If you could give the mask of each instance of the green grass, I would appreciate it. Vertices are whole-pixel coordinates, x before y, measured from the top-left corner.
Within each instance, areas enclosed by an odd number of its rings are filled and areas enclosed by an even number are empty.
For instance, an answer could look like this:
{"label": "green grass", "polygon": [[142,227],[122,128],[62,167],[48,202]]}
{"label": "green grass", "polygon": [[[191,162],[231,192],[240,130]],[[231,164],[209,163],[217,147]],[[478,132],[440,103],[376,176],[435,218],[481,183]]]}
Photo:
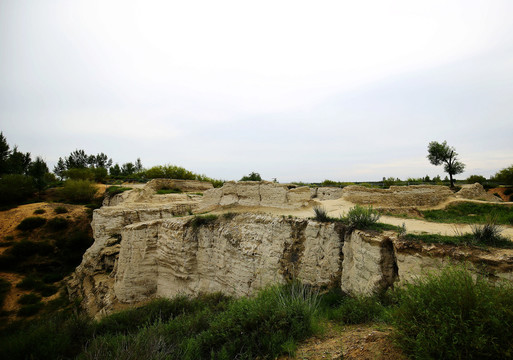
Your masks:
{"label": "green grass", "polygon": [[110,196],[112,197],[113,196],[124,192],[130,190],[132,190],[133,189],[129,187],[117,186],[110,186],[106,189],[106,193]]}
{"label": "green grass", "polygon": [[464,223],[473,224],[486,223],[492,217],[497,224],[509,225],[513,225],[513,206],[493,204],[487,204],[467,202],[459,202],[457,203],[451,204],[443,210],[428,210],[422,211],[424,219],[435,222],[446,223]]}
{"label": "green grass", "polygon": [[94,359],[236,359],[273,358],[294,349],[296,343],[312,334],[313,323],[319,302],[317,292],[297,283],[284,286],[267,288],[251,298],[233,299],[220,294],[204,295],[193,298],[181,296],[169,300],[163,299],[156,300],[145,306],[111,315],[98,322],[92,321],[89,317],[73,315],[69,313],[59,313],[30,322],[14,324],[2,331],[0,339],[0,352],[3,357],[11,359],[24,359],[28,358],[49,359],[61,358]]}
{"label": "green grass", "polygon": [[207,225],[212,223],[216,221],[219,217],[218,215],[212,214],[209,214],[205,215],[198,215],[193,217],[195,218],[192,218],[191,223],[192,229],[196,230],[200,228],[199,227]]}
{"label": "green grass", "polygon": [[506,238],[501,236],[493,237],[492,239],[483,241],[483,238],[472,233],[454,236],[435,234],[408,234],[404,235],[404,239],[412,241],[418,241],[430,244],[444,244],[460,246],[491,246],[501,248],[513,248],[513,242]]}
{"label": "green grass", "polygon": [[475,280],[470,272],[461,267],[444,269],[440,274],[432,274],[417,281],[398,291],[398,306],[393,315],[393,322],[396,328],[395,337],[398,343],[411,358],[420,359],[505,359],[513,356],[513,290],[512,285],[500,282],[494,283],[478,276]]}
{"label": "green grass", "polygon": [[156,191],[156,194],[161,194],[159,195],[168,194],[176,194],[183,193],[183,191],[177,188],[161,188]]}

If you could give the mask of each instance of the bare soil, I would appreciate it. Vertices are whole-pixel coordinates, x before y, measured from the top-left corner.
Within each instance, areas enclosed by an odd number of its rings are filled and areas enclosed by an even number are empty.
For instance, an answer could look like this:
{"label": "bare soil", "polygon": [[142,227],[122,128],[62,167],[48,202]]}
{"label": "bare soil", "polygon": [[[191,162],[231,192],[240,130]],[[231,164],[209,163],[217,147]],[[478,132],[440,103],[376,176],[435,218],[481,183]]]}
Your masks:
{"label": "bare soil", "polygon": [[289,359],[313,360],[336,359],[372,360],[376,359],[391,360],[401,360],[407,358],[393,342],[391,334],[393,329],[388,327],[377,324],[371,324],[340,326],[332,322],[325,323],[325,333],[312,337],[299,345],[294,357],[288,356],[283,356],[278,359],[282,360]]}

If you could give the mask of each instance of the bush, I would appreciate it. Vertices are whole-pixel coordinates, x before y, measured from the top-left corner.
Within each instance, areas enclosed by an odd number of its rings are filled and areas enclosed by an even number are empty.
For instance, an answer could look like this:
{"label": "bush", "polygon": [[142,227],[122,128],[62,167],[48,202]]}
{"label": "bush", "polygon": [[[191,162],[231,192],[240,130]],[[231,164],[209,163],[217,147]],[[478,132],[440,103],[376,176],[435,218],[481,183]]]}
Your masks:
{"label": "bush", "polygon": [[481,244],[495,246],[499,245],[503,243],[510,243],[510,241],[502,236],[501,235],[503,228],[497,225],[493,220],[489,220],[488,222],[482,225],[471,225],[471,229],[474,239],[477,244]]}
{"label": "bush", "polygon": [[54,211],[56,214],[60,214],[67,213],[69,212],[67,208],[63,206],[59,206],[55,208]]}
{"label": "bush", "polygon": [[415,282],[398,291],[399,306],[394,313],[395,336],[402,349],[414,358],[423,359],[499,359],[511,358],[513,351],[513,325],[513,289],[511,284],[498,282],[493,284],[479,275],[475,280],[469,271],[461,267],[444,269],[440,274],[430,275]]}
{"label": "bush", "polygon": [[469,185],[470,184],[478,183],[482,185],[487,181],[485,177],[480,175],[472,175],[468,177],[466,181]]}
{"label": "bush", "polygon": [[320,222],[328,222],[331,220],[328,215],[327,212],[326,208],[325,208],[321,206],[315,206],[313,207],[314,215],[315,213],[314,219]]}
{"label": "bush", "polygon": [[368,297],[361,296],[353,297],[345,296],[337,307],[328,311],[328,318],[344,324],[359,324],[371,322],[382,321],[385,317],[385,307],[382,305],[377,296]]}
{"label": "bush", "polygon": [[97,189],[93,183],[87,180],[67,180],[64,184],[62,191],[63,196],[68,200],[75,203],[88,203],[92,201],[97,191]]}
{"label": "bush", "polygon": [[0,182],[0,204],[4,205],[15,204],[25,201],[34,194],[36,190],[34,184],[32,177],[18,174],[11,174],[7,175],[2,175]]}
{"label": "bush", "polygon": [[493,181],[497,182],[502,184],[513,185],[513,164],[511,167],[505,168],[501,170],[492,177]]}
{"label": "bush", "polygon": [[202,226],[210,224],[214,222],[218,219],[218,215],[212,214],[207,214],[209,215],[195,216],[193,217],[191,221],[192,228],[196,230],[197,229]]}
{"label": "bush", "polygon": [[36,255],[47,255],[52,253],[54,248],[49,244],[45,242],[36,242],[34,241],[25,240],[16,243],[7,251],[12,255],[16,257],[20,262],[31,256]]}
{"label": "bush", "polygon": [[43,304],[39,302],[34,304],[24,305],[18,310],[17,315],[20,317],[27,317],[35,315],[42,309],[43,305]]}
{"label": "bush", "polygon": [[51,230],[56,231],[62,230],[67,228],[69,224],[69,222],[67,219],[60,217],[56,217],[49,220],[48,219],[47,225]]}
{"label": "bush", "polygon": [[242,177],[240,181],[262,181],[262,179],[259,173],[253,172],[252,171],[249,175],[245,176]]}
{"label": "bush", "polygon": [[18,300],[18,303],[22,305],[25,305],[36,304],[40,302],[41,302],[41,297],[35,294],[29,293],[31,294],[26,294],[21,296]]}
{"label": "bush", "polygon": [[2,278],[0,278],[0,309],[2,309],[4,301],[11,287],[11,283],[8,281]]}
{"label": "bush", "polygon": [[513,194],[513,188],[508,188],[504,191],[504,195],[509,195]]}
{"label": "bush", "polygon": [[27,231],[35,229],[42,226],[46,223],[46,219],[41,217],[28,217],[30,218],[25,218],[16,228],[23,231]]}
{"label": "bush", "polygon": [[348,211],[347,218],[349,222],[350,226],[360,229],[365,229],[372,225],[377,223],[380,217],[379,213],[371,207],[365,207],[358,205],[356,205]]}
{"label": "bush", "polygon": [[36,209],[34,212],[34,214],[38,215],[41,214],[45,213],[46,211],[43,209]]}

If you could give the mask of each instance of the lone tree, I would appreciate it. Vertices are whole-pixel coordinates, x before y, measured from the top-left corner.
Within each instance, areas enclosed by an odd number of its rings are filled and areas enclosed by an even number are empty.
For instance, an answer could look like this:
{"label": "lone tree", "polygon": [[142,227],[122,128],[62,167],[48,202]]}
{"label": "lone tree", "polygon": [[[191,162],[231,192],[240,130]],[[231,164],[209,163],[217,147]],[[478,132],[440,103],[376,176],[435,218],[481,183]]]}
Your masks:
{"label": "lone tree", "polygon": [[434,141],[429,143],[428,148],[428,153],[429,153],[427,157],[432,164],[437,166],[444,164],[444,171],[448,173],[450,178],[450,184],[451,188],[454,187],[454,182],[453,175],[459,174],[463,172],[465,165],[459,161],[458,162],[457,155],[458,155],[453,147],[448,146],[446,141],[439,143]]}

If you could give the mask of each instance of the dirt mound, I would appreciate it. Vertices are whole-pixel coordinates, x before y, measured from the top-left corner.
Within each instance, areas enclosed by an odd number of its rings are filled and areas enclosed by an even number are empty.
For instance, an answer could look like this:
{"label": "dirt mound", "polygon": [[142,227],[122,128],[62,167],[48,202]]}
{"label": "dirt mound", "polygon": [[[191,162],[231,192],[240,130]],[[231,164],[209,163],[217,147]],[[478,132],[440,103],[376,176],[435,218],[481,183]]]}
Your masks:
{"label": "dirt mound", "polygon": [[477,183],[473,183],[475,184],[462,185],[462,189],[455,194],[459,197],[468,199],[481,200],[495,202],[501,202],[501,199],[494,195],[486,192],[481,184]]}

